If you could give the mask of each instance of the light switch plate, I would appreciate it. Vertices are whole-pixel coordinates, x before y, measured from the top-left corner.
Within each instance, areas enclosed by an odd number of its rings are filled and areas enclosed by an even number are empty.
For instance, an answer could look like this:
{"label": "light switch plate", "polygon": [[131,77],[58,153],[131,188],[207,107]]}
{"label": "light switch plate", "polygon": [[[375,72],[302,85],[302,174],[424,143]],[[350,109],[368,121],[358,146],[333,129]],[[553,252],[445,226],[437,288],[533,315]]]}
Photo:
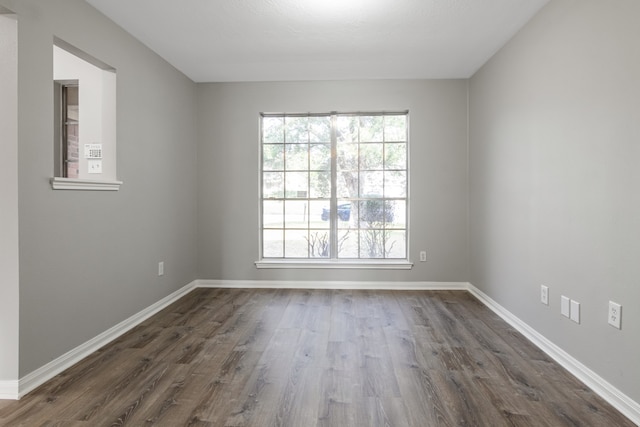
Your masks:
{"label": "light switch plate", "polygon": [[87,161],[88,165],[88,173],[91,174],[101,174],[102,172],[102,160],[89,160]]}
{"label": "light switch plate", "polygon": [[570,313],[570,319],[579,324],[580,322],[580,303],[575,301],[571,300]]}
{"label": "light switch plate", "polygon": [[570,301],[569,297],[561,296],[561,314],[569,319],[570,315]]}

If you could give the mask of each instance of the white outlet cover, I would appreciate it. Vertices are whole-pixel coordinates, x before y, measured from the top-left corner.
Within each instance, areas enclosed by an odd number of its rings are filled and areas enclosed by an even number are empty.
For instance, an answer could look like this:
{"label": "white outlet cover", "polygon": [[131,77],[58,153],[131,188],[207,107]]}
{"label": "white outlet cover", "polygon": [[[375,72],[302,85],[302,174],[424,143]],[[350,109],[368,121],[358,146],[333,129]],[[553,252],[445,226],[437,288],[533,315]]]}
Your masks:
{"label": "white outlet cover", "polygon": [[618,329],[621,329],[621,309],[622,309],[621,305],[612,301],[609,301],[608,319],[608,323],[612,326]]}
{"label": "white outlet cover", "polygon": [[577,323],[580,323],[580,303],[575,301],[571,300],[570,313],[570,319]]}
{"label": "white outlet cover", "polygon": [[569,319],[570,315],[570,301],[571,301],[568,297],[562,296],[561,297],[561,314]]}
{"label": "white outlet cover", "polygon": [[549,290],[547,286],[543,285],[541,285],[541,303],[547,305],[549,304]]}

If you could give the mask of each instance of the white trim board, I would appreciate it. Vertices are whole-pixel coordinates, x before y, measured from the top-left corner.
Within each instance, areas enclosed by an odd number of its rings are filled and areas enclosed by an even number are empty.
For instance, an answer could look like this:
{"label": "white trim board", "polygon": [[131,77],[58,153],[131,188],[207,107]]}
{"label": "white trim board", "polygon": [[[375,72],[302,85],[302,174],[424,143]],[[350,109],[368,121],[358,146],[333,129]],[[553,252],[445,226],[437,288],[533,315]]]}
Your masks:
{"label": "white trim board", "polygon": [[16,400],[19,399],[19,380],[0,380],[0,399]]}
{"label": "white trim board", "polygon": [[378,281],[292,281],[270,280],[197,280],[197,287],[206,288],[244,288],[267,289],[351,289],[374,290],[462,290],[467,291],[469,284],[465,282],[400,282]]}
{"label": "white trim board", "polygon": [[123,182],[115,180],[95,180],[71,178],[54,177],[54,178],[49,179],[53,190],[81,190],[104,191],[118,191]]}
{"label": "white trim board", "polygon": [[178,300],[193,290],[196,286],[196,281],[194,281],[139,312],[77,347],[23,377],[19,381],[17,398],[20,398],[44,383],[88,356],[89,355],[119,337],[172,303]]}
{"label": "white trim board", "polygon": [[640,426],[640,404],[627,396],[611,384],[566,352],[545,337],[499,304],[472,284],[468,284],[468,291],[485,305],[539,348],[590,388],[597,394],[636,424]]}

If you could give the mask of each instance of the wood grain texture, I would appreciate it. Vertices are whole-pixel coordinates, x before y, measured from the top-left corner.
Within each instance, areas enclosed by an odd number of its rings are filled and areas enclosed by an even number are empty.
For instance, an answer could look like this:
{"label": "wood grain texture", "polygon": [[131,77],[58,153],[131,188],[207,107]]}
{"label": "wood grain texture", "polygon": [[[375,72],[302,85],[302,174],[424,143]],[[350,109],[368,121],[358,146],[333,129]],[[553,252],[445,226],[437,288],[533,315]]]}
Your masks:
{"label": "wood grain texture", "polygon": [[199,288],[18,401],[0,401],[0,426],[94,427],[99,426],[333,426],[337,427],[360,426],[629,426],[633,424],[469,294],[462,291],[253,290]]}

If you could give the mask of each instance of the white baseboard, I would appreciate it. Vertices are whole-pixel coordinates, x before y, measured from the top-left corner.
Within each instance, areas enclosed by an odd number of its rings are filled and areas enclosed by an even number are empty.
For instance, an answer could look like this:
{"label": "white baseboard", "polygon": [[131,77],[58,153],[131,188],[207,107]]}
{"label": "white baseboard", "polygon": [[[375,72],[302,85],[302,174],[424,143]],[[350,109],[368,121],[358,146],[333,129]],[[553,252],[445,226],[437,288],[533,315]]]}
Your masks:
{"label": "white baseboard", "polygon": [[640,404],[634,401],[583,364],[503,307],[472,284],[468,284],[468,291],[485,305],[522,334],[534,344],[571,373],[601,397],[636,424],[640,426]]}
{"label": "white baseboard", "polygon": [[190,292],[196,287],[196,281],[193,282],[176,291],[164,298],[84,343],[34,371],[19,380],[19,384],[17,388],[20,391],[12,399],[18,399],[70,367],[97,350],[125,333],[142,322]]}
{"label": "white baseboard", "polygon": [[19,380],[0,380],[0,399],[15,400],[19,398]]}
{"label": "white baseboard", "polygon": [[198,280],[196,286],[206,288],[251,288],[274,289],[347,289],[380,290],[467,290],[469,285],[467,282],[404,282],[374,281],[293,281],[271,280]]}

